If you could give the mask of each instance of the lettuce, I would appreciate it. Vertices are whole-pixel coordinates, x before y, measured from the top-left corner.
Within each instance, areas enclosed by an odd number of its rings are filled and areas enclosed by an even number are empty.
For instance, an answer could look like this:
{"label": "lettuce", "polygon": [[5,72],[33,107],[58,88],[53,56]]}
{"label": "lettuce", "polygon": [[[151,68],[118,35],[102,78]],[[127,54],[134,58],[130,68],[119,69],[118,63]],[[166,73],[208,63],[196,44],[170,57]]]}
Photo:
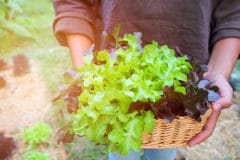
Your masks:
{"label": "lettuce", "polygon": [[187,81],[187,73],[191,70],[191,66],[186,57],[182,57],[176,58],[174,49],[170,49],[167,45],[160,46],[154,41],[150,44],[146,45],[142,48],[137,36],[130,34],[126,34],[119,42],[127,43],[127,46],[123,46],[110,53],[105,50],[98,52],[95,64],[93,54],[87,54],[84,59],[85,65],[78,70],[78,74],[80,74],[80,80],[77,85],[81,86],[82,92],[78,98],[78,110],[72,114],[72,132],[76,135],[84,135],[90,140],[97,143],[106,145],[109,152],[118,152],[126,156],[129,150],[140,151],[140,147],[142,143],[141,137],[144,133],[152,131],[155,125],[154,115],[151,111],[129,112],[129,108],[132,102],[156,102],[163,94],[163,89],[167,86],[175,88],[177,92],[186,93],[185,87],[181,86],[181,82]]}

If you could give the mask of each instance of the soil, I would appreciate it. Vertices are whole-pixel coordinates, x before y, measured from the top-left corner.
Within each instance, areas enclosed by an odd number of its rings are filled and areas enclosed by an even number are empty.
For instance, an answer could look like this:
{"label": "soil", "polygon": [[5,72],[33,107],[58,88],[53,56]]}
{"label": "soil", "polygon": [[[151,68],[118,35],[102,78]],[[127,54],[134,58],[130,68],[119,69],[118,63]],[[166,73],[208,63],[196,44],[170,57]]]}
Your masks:
{"label": "soil", "polygon": [[11,67],[6,70],[0,72],[0,76],[4,77],[6,81],[6,85],[0,89],[0,131],[4,131],[6,136],[14,137],[18,143],[18,152],[13,159],[16,160],[20,159],[20,155],[22,152],[25,144],[21,141],[22,137],[23,129],[31,126],[35,124],[44,120],[44,116],[49,103],[51,100],[51,95],[49,91],[44,82],[39,75],[39,69],[36,65],[34,66],[32,65],[30,73],[17,77],[14,76],[13,70]]}
{"label": "soil", "polygon": [[36,67],[32,67],[31,72],[22,76],[18,77],[14,77],[11,69],[9,69],[0,73],[5,79],[7,84],[4,88],[0,89],[0,105],[1,103],[0,110],[0,130],[3,130],[7,134],[11,135],[24,128],[29,127],[38,122],[43,120],[44,116],[45,108],[50,101],[51,95],[46,86],[39,76],[39,72]]}

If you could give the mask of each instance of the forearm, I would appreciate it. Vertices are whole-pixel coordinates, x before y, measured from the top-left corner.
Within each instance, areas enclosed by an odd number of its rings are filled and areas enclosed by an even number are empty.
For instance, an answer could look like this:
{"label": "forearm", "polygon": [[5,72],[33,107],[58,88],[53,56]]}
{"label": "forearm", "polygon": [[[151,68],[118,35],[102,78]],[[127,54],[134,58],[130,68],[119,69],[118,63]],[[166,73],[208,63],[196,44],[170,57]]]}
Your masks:
{"label": "forearm", "polygon": [[222,75],[228,79],[229,79],[230,76],[233,69],[235,65],[240,52],[240,38],[226,38],[217,42],[214,46],[210,60],[208,64],[208,74],[209,72],[212,76],[221,74]]}
{"label": "forearm", "polygon": [[68,46],[70,50],[71,57],[74,67],[78,68],[82,66],[83,64],[83,52],[88,50],[90,47],[92,43],[90,39],[87,37],[83,35],[79,34],[68,34],[70,35],[66,35],[67,39]]}

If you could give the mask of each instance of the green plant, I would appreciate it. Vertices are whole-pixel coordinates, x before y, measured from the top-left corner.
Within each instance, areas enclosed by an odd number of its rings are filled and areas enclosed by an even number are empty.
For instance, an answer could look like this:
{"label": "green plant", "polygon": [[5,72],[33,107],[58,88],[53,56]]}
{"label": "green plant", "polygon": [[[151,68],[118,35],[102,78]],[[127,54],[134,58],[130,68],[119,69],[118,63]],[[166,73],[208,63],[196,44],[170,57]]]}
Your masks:
{"label": "green plant", "polygon": [[32,36],[30,32],[28,30],[26,26],[22,25],[24,22],[29,21],[31,20],[21,14],[23,13],[23,10],[20,4],[24,1],[22,0],[0,0],[0,30],[5,31],[10,35],[14,34],[19,36],[28,38],[32,38]]}
{"label": "green plant", "polygon": [[[96,63],[93,63],[93,55],[89,54],[84,57],[85,65],[79,71],[81,77],[76,79],[76,85],[81,86],[82,91],[78,99],[79,109],[72,114],[72,130],[73,134],[86,136],[90,140],[97,143],[108,145],[108,152],[119,152],[124,155],[127,155],[129,150],[140,151],[141,139],[143,133],[148,133],[152,131],[155,125],[155,119],[152,111],[137,111],[129,112],[130,103],[139,101],[144,102],[156,102],[163,94],[164,86],[174,86],[175,91],[185,94],[187,92],[180,82],[187,81],[187,74],[190,70],[191,66],[186,57],[175,57],[175,52],[167,47],[166,45],[159,47],[156,41],[141,48],[139,40],[137,36],[126,34],[118,43],[126,43],[129,45],[118,48],[111,54],[106,51],[101,51],[97,54]],[[65,97],[70,101],[75,93],[74,92]]]}
{"label": "green plant", "polygon": [[29,128],[23,130],[23,137],[24,141],[28,146],[28,147],[24,149],[24,153],[22,159],[25,160],[50,160],[50,159],[47,153],[41,152],[37,150],[38,145],[45,143],[48,143],[49,137],[51,136],[52,132],[52,130],[48,124],[43,122],[40,122]]}
{"label": "green plant", "polygon": [[35,125],[30,128],[26,129],[25,128],[23,132],[24,136],[24,141],[29,145],[32,147],[34,147],[42,143],[47,143],[48,141],[48,139],[52,133],[52,131],[48,124],[42,122],[40,123],[39,123]]}
{"label": "green plant", "polygon": [[[113,44],[116,48],[110,52],[104,50],[100,51],[96,54],[87,54],[84,58],[84,65],[76,71],[72,70],[67,71],[64,75],[64,79],[67,84],[60,93],[58,97],[62,97],[67,104],[68,112],[71,113],[71,128],[70,132],[74,135],[83,136],[97,144],[104,144],[109,152],[119,152],[124,155],[127,155],[129,150],[140,151],[140,147],[142,143],[142,137],[143,133],[151,133],[155,126],[155,119],[161,118],[170,123],[176,117],[189,115],[200,123],[201,119],[200,115],[204,115],[209,108],[207,104],[217,100],[220,96],[216,93],[218,87],[212,86],[210,81],[201,79],[206,66],[193,63],[191,65],[186,56],[180,57],[175,57],[175,51],[166,45],[160,46],[155,41],[142,47],[139,34],[126,34],[121,38],[112,37],[119,42]],[[118,28],[113,32],[118,33]]]}
{"label": "green plant", "polygon": [[50,160],[50,158],[47,153],[40,152],[36,150],[32,150],[24,154],[22,160]]}
{"label": "green plant", "polygon": [[225,160],[232,160],[232,158],[228,156],[223,159]]}
{"label": "green plant", "polygon": [[[65,148],[68,154],[67,153],[68,158],[66,159],[71,160],[107,160],[106,148],[105,147],[101,145],[97,145],[88,141],[87,142],[85,138],[80,137],[78,138],[79,137],[75,138],[74,142],[72,143],[65,144]],[[79,145],[80,144],[82,145]]]}

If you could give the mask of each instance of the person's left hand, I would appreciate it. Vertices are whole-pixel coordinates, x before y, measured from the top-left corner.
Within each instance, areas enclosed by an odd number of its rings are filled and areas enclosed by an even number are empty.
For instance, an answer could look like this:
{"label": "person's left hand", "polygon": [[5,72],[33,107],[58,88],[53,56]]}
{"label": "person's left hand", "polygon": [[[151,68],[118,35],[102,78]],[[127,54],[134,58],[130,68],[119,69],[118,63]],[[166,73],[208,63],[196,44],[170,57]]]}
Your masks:
{"label": "person's left hand", "polygon": [[204,78],[209,80],[213,82],[212,85],[218,86],[219,88],[220,99],[213,103],[211,107],[212,111],[202,131],[192,138],[188,143],[189,146],[191,147],[204,141],[213,133],[215,127],[219,116],[220,116],[221,110],[227,108],[231,106],[232,100],[233,90],[228,81],[226,77],[220,74],[216,74],[206,73],[204,74]]}

